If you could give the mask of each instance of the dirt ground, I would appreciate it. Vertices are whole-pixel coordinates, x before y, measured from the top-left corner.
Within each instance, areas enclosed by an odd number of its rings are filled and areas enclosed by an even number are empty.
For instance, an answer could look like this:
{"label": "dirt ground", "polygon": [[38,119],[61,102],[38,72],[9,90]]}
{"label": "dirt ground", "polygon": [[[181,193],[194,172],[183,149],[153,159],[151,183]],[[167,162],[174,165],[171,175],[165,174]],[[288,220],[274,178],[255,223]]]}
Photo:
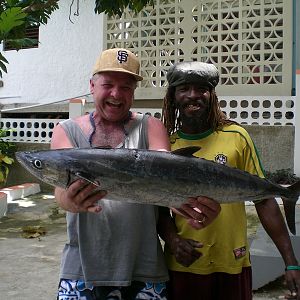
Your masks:
{"label": "dirt ground", "polygon": [[[0,299],[29,300],[51,300],[56,299],[56,291],[58,282],[60,259],[61,252],[66,239],[65,214],[56,206],[53,194],[49,193],[40,193],[23,199],[15,200],[9,204],[7,216],[0,219],[0,285]],[[283,278],[279,278],[278,280],[254,292],[254,300],[273,299],[283,299],[282,296],[287,292],[283,283]],[[249,237],[251,238],[255,233],[257,222],[257,218],[251,206],[248,211],[249,221]]]}

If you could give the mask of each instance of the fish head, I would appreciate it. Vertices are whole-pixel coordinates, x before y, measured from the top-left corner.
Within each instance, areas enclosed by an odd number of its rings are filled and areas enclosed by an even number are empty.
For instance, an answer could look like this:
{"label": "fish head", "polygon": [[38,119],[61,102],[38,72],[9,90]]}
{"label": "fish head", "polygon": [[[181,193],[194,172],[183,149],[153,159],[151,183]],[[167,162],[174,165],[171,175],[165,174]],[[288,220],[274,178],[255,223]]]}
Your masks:
{"label": "fish head", "polygon": [[16,152],[16,157],[19,163],[33,175],[42,181],[53,186],[59,186],[65,188],[69,185],[70,179],[70,173],[66,165],[62,164],[59,158],[61,152],[52,150],[47,150],[43,151],[24,151]]}

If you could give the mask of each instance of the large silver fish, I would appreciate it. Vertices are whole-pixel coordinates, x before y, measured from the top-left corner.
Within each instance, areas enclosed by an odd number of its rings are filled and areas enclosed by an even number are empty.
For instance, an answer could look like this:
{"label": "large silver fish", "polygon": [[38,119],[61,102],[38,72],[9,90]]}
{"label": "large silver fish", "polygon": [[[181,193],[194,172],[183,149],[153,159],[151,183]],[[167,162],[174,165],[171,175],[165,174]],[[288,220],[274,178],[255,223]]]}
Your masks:
{"label": "large silver fish", "polygon": [[295,207],[300,191],[300,181],[287,188],[274,184],[269,181],[250,174],[244,171],[192,156],[200,147],[189,147],[172,152],[164,152],[147,150],[91,148],[85,149],[65,149],[27,152],[17,152],[16,156],[18,161],[36,177],[48,184],[65,188],[77,179],[82,178],[97,185],[108,192],[107,199],[172,207],[178,207],[186,201],[187,197],[201,195],[209,197],[221,203],[252,201],[278,196],[288,201],[284,201],[287,222],[291,232],[295,234]]}

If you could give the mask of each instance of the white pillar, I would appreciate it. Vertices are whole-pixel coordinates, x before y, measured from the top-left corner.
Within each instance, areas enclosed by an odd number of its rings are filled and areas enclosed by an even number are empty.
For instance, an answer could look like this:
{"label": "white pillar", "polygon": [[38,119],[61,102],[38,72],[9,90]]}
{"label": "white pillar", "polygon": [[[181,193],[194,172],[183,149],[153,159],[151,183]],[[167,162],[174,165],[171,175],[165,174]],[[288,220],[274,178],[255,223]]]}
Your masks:
{"label": "white pillar", "polygon": [[83,115],[85,111],[84,108],[86,100],[84,99],[80,99],[74,98],[69,100],[69,118],[74,118]]}
{"label": "white pillar", "polygon": [[299,178],[300,176],[300,69],[296,71],[296,92],[295,111],[295,137],[294,156],[294,172]]}

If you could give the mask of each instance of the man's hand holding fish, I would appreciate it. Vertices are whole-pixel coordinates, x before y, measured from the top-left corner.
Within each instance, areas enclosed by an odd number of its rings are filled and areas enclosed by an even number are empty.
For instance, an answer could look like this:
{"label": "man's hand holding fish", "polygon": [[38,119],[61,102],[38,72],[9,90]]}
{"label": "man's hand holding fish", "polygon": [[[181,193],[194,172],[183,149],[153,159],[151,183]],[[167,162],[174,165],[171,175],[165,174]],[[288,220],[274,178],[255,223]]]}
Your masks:
{"label": "man's hand holding fish", "polygon": [[91,183],[87,182],[80,178],[70,185],[68,189],[64,189],[58,188],[55,190],[55,194],[57,201],[61,207],[67,211],[75,213],[84,212],[88,212],[99,213],[102,209],[98,201],[106,196],[107,192],[103,190],[99,190],[99,187]]}

